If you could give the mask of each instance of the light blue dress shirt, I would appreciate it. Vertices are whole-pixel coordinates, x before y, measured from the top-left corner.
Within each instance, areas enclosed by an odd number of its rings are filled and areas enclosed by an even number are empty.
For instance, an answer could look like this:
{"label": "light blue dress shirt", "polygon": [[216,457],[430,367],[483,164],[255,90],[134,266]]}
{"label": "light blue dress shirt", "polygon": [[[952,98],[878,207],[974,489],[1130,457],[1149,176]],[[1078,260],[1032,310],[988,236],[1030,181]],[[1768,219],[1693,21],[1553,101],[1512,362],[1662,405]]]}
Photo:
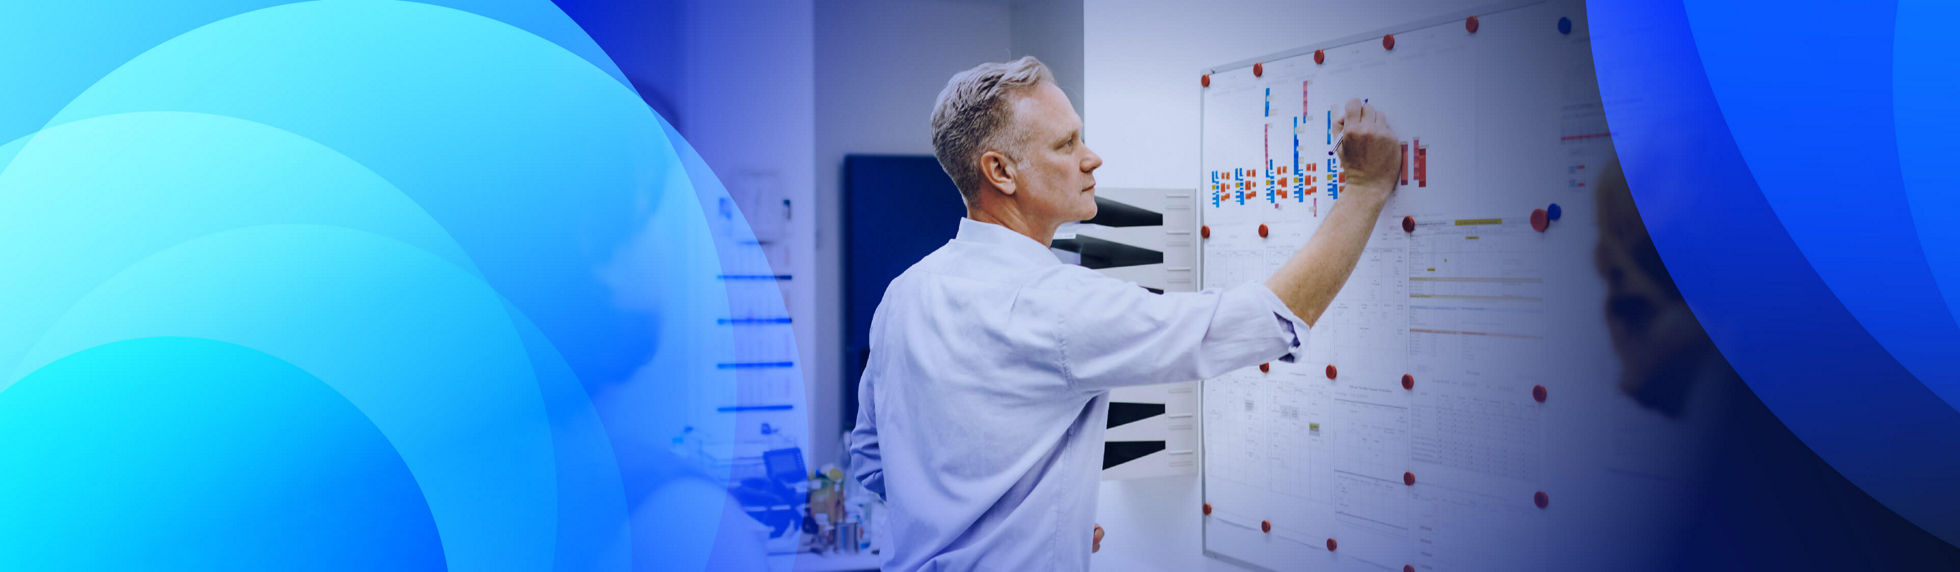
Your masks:
{"label": "light blue dress shirt", "polygon": [[1089,565],[1109,388],[1197,380],[1275,359],[1291,361],[1307,328],[1265,285],[1255,283],[1221,291],[1156,294],[1130,283],[1059,261],[1048,247],[1002,226],[962,219],[957,237],[893,280],[875,313],[870,332],[871,355],[860,384],[860,412],[850,440],[854,475],[870,489],[887,497],[890,546],[884,550],[885,570],[1086,570]]}

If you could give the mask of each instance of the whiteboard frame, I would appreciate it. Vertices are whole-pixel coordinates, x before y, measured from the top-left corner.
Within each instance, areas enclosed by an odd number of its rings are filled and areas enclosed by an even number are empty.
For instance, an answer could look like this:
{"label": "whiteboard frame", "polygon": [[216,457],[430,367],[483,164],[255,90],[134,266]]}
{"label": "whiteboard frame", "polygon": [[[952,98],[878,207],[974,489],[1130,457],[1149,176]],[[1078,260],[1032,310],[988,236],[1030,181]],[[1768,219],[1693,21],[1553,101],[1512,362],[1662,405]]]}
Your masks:
{"label": "whiteboard frame", "polygon": [[1470,17],[1508,11],[1538,4],[1554,3],[1558,0],[1515,0],[1511,1],[1480,6],[1470,9],[1447,13],[1370,32],[1361,33],[1265,55],[1246,59],[1205,69],[1203,73],[1215,73],[1249,67],[1255,64],[1311,54],[1314,50],[1332,48],[1353,44],[1390,34],[1427,28]]}
{"label": "whiteboard frame", "polygon": [[[1206,75],[1241,69],[1266,62],[1311,55],[1315,51],[1350,45],[1392,34],[1424,29],[1466,19],[1470,17],[1509,11],[1544,4],[1579,3],[1583,9],[1583,2],[1567,2],[1563,0],[1514,0],[1445,13],[1368,32],[1358,33],[1328,41],[1313,43],[1290,49],[1205,68],[1200,73]],[[1201,503],[1205,501],[1208,490],[1208,460],[1203,444],[1204,426],[1204,384],[1212,382],[1208,379],[1198,381],[1198,431],[1200,438],[1198,449],[1198,473]],[[1210,549],[1207,539],[1211,522],[1207,519],[1200,524],[1200,545],[1203,556],[1251,570],[1269,570],[1263,566]],[[1199,147],[1200,164],[1199,179],[1203,179],[1203,169],[1206,97],[1203,91],[1210,87],[1203,86],[1199,95]],[[1194,277],[1200,291],[1211,286],[1204,283],[1205,252],[1201,242],[1194,242]],[[1203,226],[1206,202],[1203,193],[1193,192],[1194,223]]]}

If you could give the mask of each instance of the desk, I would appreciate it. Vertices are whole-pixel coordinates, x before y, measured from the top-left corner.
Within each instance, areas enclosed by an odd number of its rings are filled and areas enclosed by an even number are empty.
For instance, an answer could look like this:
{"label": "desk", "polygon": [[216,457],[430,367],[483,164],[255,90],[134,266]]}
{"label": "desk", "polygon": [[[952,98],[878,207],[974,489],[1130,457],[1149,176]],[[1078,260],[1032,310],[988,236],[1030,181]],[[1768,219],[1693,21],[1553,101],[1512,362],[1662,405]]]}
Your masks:
{"label": "desk", "polygon": [[879,569],[880,561],[879,555],[863,552],[856,554],[830,553],[819,554],[803,553],[771,555],[768,559],[769,569],[773,572],[844,572],[875,571]]}

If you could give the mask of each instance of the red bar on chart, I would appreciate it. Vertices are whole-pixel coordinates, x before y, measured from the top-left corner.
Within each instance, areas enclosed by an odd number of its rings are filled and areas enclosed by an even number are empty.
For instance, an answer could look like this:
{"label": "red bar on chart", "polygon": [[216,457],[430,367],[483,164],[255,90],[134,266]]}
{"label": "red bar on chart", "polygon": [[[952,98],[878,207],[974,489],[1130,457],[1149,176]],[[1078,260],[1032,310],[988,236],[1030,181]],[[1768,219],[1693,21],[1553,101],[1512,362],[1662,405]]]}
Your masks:
{"label": "red bar on chart", "polygon": [[1409,184],[1410,165],[1409,160],[1409,142],[1402,142],[1400,145],[1400,184],[1405,185]]}
{"label": "red bar on chart", "polygon": [[1419,138],[1414,141],[1415,149],[1413,165],[1414,175],[1418,187],[1426,187],[1427,180],[1426,173],[1426,156],[1427,146],[1420,144]]}

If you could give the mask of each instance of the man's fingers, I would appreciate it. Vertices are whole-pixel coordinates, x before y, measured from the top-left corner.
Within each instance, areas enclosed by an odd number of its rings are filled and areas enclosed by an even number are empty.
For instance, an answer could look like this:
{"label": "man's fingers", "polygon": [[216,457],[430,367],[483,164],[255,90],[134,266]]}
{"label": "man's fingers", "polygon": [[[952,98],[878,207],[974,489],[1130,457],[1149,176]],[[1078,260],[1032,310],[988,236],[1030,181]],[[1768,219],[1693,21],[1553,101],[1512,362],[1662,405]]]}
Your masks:
{"label": "man's fingers", "polygon": [[1352,131],[1370,135],[1381,135],[1389,133],[1386,116],[1373,106],[1358,99],[1351,99],[1346,103],[1343,116],[1336,119],[1333,126],[1335,135],[1339,136]]}
{"label": "man's fingers", "polygon": [[1353,115],[1344,117],[1336,122],[1340,129],[1335,133],[1347,135],[1346,139],[1351,139],[1357,136],[1364,136],[1387,137],[1391,133],[1385,114],[1367,104],[1355,104],[1351,102]]}
{"label": "man's fingers", "polygon": [[1100,542],[1104,537],[1105,534],[1103,528],[1099,525],[1095,525],[1092,546],[1092,552],[1098,552],[1100,547]]}
{"label": "man's fingers", "polygon": [[[1392,149],[1396,142],[1396,137],[1385,114],[1373,106],[1358,99],[1349,99],[1342,117],[1335,119],[1336,153],[1353,168],[1371,170],[1382,160],[1392,161],[1395,154]],[[1395,164],[1379,167],[1386,169],[1400,169]]]}

